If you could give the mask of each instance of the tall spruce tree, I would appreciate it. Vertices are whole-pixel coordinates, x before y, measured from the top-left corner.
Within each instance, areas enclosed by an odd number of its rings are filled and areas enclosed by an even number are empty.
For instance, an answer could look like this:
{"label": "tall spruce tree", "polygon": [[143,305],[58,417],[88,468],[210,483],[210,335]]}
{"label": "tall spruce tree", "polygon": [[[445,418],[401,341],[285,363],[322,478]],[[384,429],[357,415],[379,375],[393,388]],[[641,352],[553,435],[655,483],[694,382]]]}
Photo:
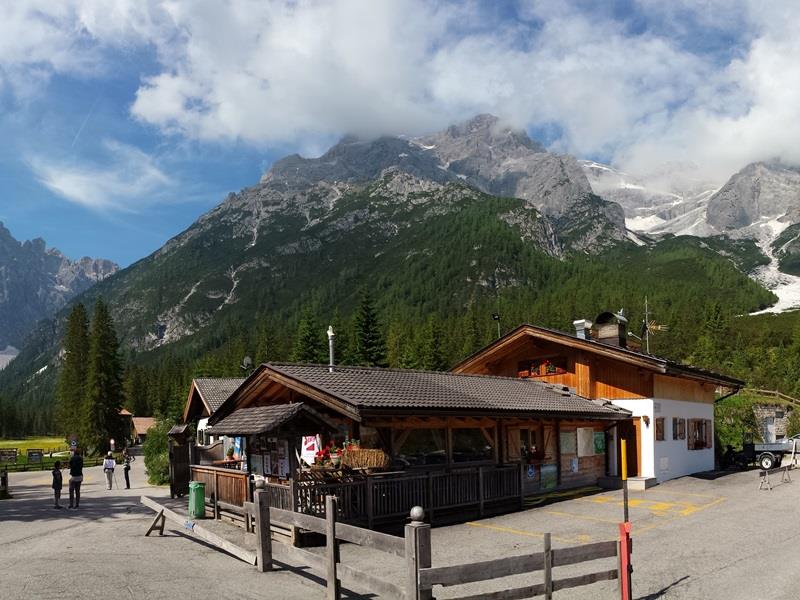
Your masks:
{"label": "tall spruce tree", "polygon": [[123,403],[122,366],[119,354],[119,344],[112,319],[104,302],[99,298],[95,305],[90,330],[87,378],[84,406],[84,417],[82,438],[86,447],[100,452],[108,447],[108,440],[113,437],[118,443],[122,443],[124,432],[123,421],[119,413]]}
{"label": "tall spruce tree", "polygon": [[368,290],[364,289],[361,295],[360,304],[354,319],[354,345],[353,356],[355,364],[386,367],[386,346],[377,316],[372,297]]}
{"label": "tall spruce tree", "polygon": [[428,370],[441,371],[447,370],[448,364],[443,348],[444,344],[442,327],[438,319],[435,315],[431,315],[423,331],[420,350],[420,366],[424,369]]}
{"label": "tall spruce tree", "polygon": [[63,341],[64,357],[59,374],[56,391],[57,405],[57,429],[67,437],[73,434],[78,434],[82,429],[84,412],[83,407],[86,394],[87,366],[89,350],[89,327],[87,311],[83,304],[79,303],[73,307],[68,318]]}
{"label": "tall spruce tree", "polygon": [[306,309],[299,324],[292,357],[292,361],[304,363],[321,363],[324,359],[324,351],[323,330],[316,318],[312,309]]}

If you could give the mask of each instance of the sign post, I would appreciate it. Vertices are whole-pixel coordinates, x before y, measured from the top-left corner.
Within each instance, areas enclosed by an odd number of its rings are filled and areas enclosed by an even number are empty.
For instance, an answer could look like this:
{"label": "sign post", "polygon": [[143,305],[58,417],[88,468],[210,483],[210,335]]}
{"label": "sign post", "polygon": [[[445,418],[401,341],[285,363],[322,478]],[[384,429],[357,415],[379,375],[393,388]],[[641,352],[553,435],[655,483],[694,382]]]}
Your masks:
{"label": "sign post", "polygon": [[625,438],[620,438],[621,474],[623,489],[623,499],[624,521],[620,526],[620,569],[621,585],[620,585],[622,600],[630,600],[632,597],[632,567],[630,559],[632,548],[630,536],[631,528],[631,524],[629,521],[629,506],[628,491],[627,468],[627,446]]}

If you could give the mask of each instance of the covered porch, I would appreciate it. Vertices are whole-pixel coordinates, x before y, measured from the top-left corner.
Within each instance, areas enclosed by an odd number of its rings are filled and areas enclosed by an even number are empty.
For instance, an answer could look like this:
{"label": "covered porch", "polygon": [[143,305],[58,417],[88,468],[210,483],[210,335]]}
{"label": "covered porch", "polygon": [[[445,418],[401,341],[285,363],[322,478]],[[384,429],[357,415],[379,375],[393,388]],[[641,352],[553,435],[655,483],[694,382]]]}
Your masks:
{"label": "covered porch", "polygon": [[[608,404],[578,397],[564,387],[519,379],[380,369],[299,365],[262,365],[212,418],[211,432],[246,438],[247,471],[252,479],[265,478],[271,506],[324,517],[326,495],[338,496],[339,520],[374,527],[400,523],[414,505],[424,506],[429,518],[477,516],[521,508],[527,494],[594,484],[608,472],[607,444],[608,430],[630,413]],[[314,438],[342,449],[337,463],[309,459],[307,441]],[[383,458],[364,467],[356,458],[366,453]]]}

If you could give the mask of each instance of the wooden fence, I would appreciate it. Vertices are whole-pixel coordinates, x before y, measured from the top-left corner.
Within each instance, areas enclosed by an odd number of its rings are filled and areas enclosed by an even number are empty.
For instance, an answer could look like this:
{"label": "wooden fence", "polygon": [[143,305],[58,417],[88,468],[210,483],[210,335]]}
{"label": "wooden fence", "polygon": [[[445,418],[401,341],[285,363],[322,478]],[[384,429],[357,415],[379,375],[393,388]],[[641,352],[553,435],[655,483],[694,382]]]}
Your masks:
{"label": "wooden fence", "polygon": [[[411,522],[405,525],[403,538],[358,527],[338,521],[338,500],[331,495],[324,499],[326,518],[270,507],[270,492],[266,489],[255,489],[253,502],[244,502],[245,521],[254,521],[253,531],[256,536],[256,554],[243,550],[192,521],[187,521],[175,513],[145,497],[140,501],[158,512],[145,536],[156,530],[162,535],[165,517],[176,521],[197,535],[265,571],[273,570],[273,557],[287,563],[307,566],[325,579],[328,600],[340,600],[342,584],[364,589],[376,595],[401,600],[432,600],[434,586],[454,586],[541,571],[543,575],[543,583],[528,586],[460,597],[460,600],[510,600],[540,596],[550,599],[554,592],[609,580],[619,580],[621,600],[630,600],[630,579],[622,575],[630,572],[630,529],[627,523],[620,526],[621,541],[608,541],[554,550],[550,543],[550,534],[545,534],[544,552],[449,566],[432,567],[430,524],[423,523],[424,512],[418,505],[410,511]],[[339,548],[341,540],[393,555],[404,561],[404,577],[401,583],[391,581],[341,562]],[[324,535],[326,539],[325,553],[314,552],[282,543],[272,543],[271,528],[275,521]],[[615,568],[600,570],[579,576],[554,578],[554,568],[608,558],[618,558]]]}
{"label": "wooden fence", "polygon": [[229,507],[242,507],[251,498],[248,473],[241,471],[209,466],[191,465],[191,480],[205,483],[205,497],[206,503],[211,505],[214,518],[219,518],[220,508],[224,510]]}
{"label": "wooden fence", "polygon": [[[597,582],[620,579],[621,563],[619,559],[620,542],[614,541],[599,542],[585,545],[559,549],[551,548],[551,535],[547,532],[544,536],[544,551],[540,553],[516,556],[451,566],[421,568],[419,572],[419,586],[422,591],[432,590],[434,585],[454,586],[543,571],[543,583],[514,588],[459,597],[455,600],[490,600],[495,599],[512,600],[543,596],[547,599],[552,598],[553,592],[587,585]],[[614,568],[597,571],[583,575],[557,579],[553,579],[553,568],[597,560],[605,558],[616,558],[617,562]]]}

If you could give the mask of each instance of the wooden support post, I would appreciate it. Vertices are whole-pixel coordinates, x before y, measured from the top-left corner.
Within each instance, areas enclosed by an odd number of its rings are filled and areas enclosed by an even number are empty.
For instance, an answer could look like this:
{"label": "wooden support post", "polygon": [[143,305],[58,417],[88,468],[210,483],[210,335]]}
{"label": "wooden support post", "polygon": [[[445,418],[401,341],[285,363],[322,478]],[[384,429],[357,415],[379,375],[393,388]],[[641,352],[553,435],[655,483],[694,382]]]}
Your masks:
{"label": "wooden support post", "polygon": [[145,536],[149,536],[154,530],[159,530],[159,535],[163,535],[163,532],[165,524],[165,517],[163,509],[157,513],[145,535]]}
{"label": "wooden support post", "polygon": [[373,503],[374,485],[373,477],[367,476],[366,485],[366,504],[368,528],[373,530],[374,522],[374,507]]}
{"label": "wooden support post", "polygon": [[410,511],[411,523],[405,526],[405,554],[407,569],[406,600],[432,600],[432,587],[421,588],[419,582],[419,569],[431,567],[431,535],[430,524],[423,523],[424,513],[422,507],[416,506]]}
{"label": "wooden support post", "polygon": [[483,517],[484,513],[484,471],[483,467],[478,467],[478,488],[479,510],[479,517]]}
{"label": "wooden support post", "polygon": [[520,487],[519,496],[519,500],[520,510],[524,509],[525,503],[525,491],[524,493],[526,474],[526,465],[521,460],[520,466],[519,481]]}
{"label": "wooden support post", "polygon": [[327,590],[326,596],[327,600],[340,600],[341,595],[340,588],[340,584],[337,578],[337,564],[339,561],[339,550],[335,532],[337,515],[337,500],[335,496],[325,496],[326,518],[326,568]]}
{"label": "wooden support post", "polygon": [[213,477],[214,486],[213,487],[213,496],[212,500],[213,504],[213,516],[214,520],[219,519],[218,494],[218,475],[215,470]]}
{"label": "wooden support post", "polygon": [[272,558],[271,537],[270,514],[268,495],[267,490],[260,488],[254,492],[254,504],[255,529],[257,544],[257,569],[262,572],[272,570]]}
{"label": "wooden support post", "polygon": [[434,505],[433,482],[433,472],[428,470],[427,485],[427,499],[429,508],[428,511],[428,517],[429,523],[433,523],[434,511]]}
{"label": "wooden support post", "polygon": [[546,600],[552,600],[553,589],[552,570],[553,562],[551,540],[551,535],[549,532],[544,534],[544,596]]}

